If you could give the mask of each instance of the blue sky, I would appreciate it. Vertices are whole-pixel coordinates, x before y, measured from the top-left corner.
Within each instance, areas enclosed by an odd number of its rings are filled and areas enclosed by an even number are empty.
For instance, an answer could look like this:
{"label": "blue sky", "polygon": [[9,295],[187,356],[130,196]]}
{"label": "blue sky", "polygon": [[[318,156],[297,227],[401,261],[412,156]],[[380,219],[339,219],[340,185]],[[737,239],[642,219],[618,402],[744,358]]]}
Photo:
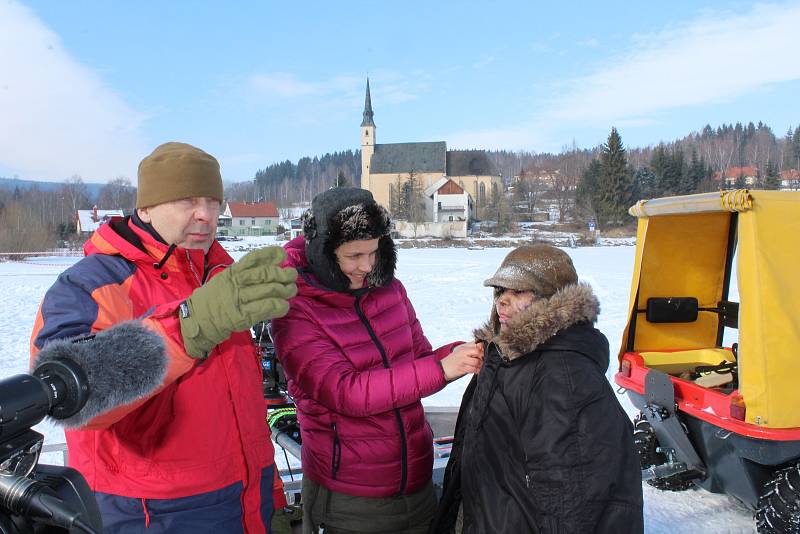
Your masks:
{"label": "blue sky", "polygon": [[276,161],[358,147],[365,77],[370,75],[378,143],[445,140],[451,148],[500,148],[557,152],[574,141],[581,148],[603,143],[612,125],[618,127],[626,145],[641,146],[676,139],[709,123],[764,121],[779,135],[800,123],[797,100],[800,93],[800,2],[592,2],[580,7],[573,2],[375,2],[278,2],[144,1],[134,2],[0,0],[0,176],[58,181],[78,173],[86,181],[103,182],[121,175],[135,180],[137,162],[159,144],[172,139],[193,143],[219,158],[226,181],[251,180],[256,170]]}

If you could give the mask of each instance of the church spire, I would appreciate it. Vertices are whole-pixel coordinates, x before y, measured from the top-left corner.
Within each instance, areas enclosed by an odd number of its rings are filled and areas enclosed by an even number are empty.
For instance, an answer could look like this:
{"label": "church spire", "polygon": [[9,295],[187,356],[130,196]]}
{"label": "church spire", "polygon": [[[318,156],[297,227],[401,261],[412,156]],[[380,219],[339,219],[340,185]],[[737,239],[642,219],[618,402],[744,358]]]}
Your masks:
{"label": "church spire", "polygon": [[369,79],[367,78],[365,105],[363,115],[363,119],[361,125],[362,127],[367,126],[375,126],[373,119],[374,114],[372,109],[370,93]]}

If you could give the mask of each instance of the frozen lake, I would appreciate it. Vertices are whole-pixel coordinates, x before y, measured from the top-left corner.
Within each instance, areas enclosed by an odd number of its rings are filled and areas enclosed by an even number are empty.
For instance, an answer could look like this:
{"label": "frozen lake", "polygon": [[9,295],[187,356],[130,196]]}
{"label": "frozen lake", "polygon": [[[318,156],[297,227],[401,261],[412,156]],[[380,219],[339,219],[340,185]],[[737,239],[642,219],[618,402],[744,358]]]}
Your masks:
{"label": "frozen lake", "polygon": [[[481,283],[492,274],[510,249],[490,248],[478,250],[459,248],[399,249],[397,277],[404,283],[427,337],[435,347],[457,339],[470,340],[472,330],[486,320],[491,306],[492,291]],[[27,371],[29,337],[40,300],[59,273],[79,258],[50,257],[22,263],[0,263],[0,378]],[[644,484],[646,532],[655,533],[686,533],[709,532],[732,533],[755,532],[754,522],[749,511],[732,499],[700,490],[678,493],[660,492]],[[608,336],[612,352],[612,365],[607,374],[611,382],[616,369],[613,358],[620,346],[620,339],[626,320],[634,248],[629,246],[568,249],[581,279],[591,284],[601,303],[601,312],[597,327]],[[464,378],[451,384],[442,391],[424,400],[427,406],[458,406],[468,380]],[[36,427],[46,435],[46,444],[63,442],[63,431],[45,423]],[[619,400],[630,415],[636,411],[623,395]],[[47,457],[46,462],[58,462],[58,457]],[[245,253],[236,251],[231,253],[236,259]],[[283,455],[279,450],[276,455],[283,464]]]}

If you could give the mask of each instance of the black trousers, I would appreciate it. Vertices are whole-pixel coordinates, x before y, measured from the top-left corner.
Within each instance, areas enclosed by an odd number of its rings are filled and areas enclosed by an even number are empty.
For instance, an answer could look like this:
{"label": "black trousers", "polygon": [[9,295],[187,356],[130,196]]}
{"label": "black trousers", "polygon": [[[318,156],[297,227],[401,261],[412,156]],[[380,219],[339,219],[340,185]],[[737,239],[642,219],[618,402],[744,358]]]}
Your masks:
{"label": "black trousers", "polygon": [[374,498],[353,496],[329,490],[306,477],[303,481],[302,493],[303,509],[303,534],[378,534],[425,534],[435,513],[437,504],[432,482],[428,483],[423,489],[411,495],[383,498]]}

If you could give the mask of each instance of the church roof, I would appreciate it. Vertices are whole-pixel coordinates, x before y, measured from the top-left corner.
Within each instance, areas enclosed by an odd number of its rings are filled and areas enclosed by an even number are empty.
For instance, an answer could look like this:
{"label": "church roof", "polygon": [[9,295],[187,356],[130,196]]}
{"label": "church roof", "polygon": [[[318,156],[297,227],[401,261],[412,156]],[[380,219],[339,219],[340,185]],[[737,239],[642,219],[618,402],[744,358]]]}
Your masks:
{"label": "church roof", "polygon": [[448,176],[467,176],[471,175],[484,176],[493,176],[498,174],[485,151],[481,150],[452,150],[447,152],[446,157],[446,171]]}
{"label": "church roof", "polygon": [[445,172],[447,150],[446,143],[442,142],[431,142],[376,144],[374,153],[371,159],[370,174],[421,172]]}
{"label": "church roof", "polygon": [[367,78],[366,92],[365,101],[365,105],[363,115],[363,119],[361,125],[362,127],[367,126],[375,126],[373,119],[374,113],[372,109],[370,92],[369,79]]}

